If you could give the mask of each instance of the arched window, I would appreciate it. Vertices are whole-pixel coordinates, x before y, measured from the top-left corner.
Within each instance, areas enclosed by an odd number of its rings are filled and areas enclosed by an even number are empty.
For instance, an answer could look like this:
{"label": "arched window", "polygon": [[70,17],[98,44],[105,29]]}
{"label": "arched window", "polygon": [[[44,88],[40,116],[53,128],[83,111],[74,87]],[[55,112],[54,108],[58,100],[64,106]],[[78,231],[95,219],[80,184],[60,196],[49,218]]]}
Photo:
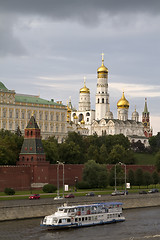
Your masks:
{"label": "arched window", "polygon": [[90,116],[90,113],[88,112],[87,111],[86,116]]}
{"label": "arched window", "polygon": [[99,102],[99,97],[98,99],[98,104]]}
{"label": "arched window", "polygon": [[79,121],[80,123],[83,119],[83,114],[79,114]]}
{"label": "arched window", "polygon": [[102,98],[102,103],[104,103],[104,98]]}

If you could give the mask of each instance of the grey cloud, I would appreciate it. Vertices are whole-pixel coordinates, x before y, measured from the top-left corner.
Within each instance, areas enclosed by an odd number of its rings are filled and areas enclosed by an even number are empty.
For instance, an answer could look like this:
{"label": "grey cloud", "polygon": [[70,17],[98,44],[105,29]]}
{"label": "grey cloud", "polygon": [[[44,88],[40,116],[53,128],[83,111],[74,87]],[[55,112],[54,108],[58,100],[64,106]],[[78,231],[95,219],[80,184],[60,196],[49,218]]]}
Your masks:
{"label": "grey cloud", "polygon": [[14,27],[15,17],[6,15],[0,15],[0,31],[1,35],[0,40],[0,56],[11,55],[22,55],[26,54],[26,52],[20,41],[14,36]]}
{"label": "grey cloud", "polygon": [[106,13],[110,15],[111,18],[113,14],[135,13],[133,14],[143,12],[151,14],[159,14],[160,8],[160,0],[154,0],[153,1],[147,0],[133,0],[135,1],[122,0],[116,1],[118,0],[93,0],[89,1],[85,0],[26,0],[6,0],[1,3],[1,11],[14,12],[20,14],[30,14],[41,15],[51,17],[55,19],[70,19],[74,18],[81,21],[85,22],[89,21],[90,23],[99,21],[99,13]]}

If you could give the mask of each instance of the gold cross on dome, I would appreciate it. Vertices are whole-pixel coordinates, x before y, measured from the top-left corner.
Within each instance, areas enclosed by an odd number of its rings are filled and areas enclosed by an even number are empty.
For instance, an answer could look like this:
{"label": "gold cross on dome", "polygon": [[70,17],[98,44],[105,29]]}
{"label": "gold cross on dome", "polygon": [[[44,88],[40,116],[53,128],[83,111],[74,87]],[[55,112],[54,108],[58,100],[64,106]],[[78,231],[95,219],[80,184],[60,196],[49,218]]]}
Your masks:
{"label": "gold cross on dome", "polygon": [[101,55],[102,57],[102,62],[104,59],[104,55],[103,51]]}
{"label": "gold cross on dome", "polygon": [[84,87],[86,83],[86,77],[84,75]]}

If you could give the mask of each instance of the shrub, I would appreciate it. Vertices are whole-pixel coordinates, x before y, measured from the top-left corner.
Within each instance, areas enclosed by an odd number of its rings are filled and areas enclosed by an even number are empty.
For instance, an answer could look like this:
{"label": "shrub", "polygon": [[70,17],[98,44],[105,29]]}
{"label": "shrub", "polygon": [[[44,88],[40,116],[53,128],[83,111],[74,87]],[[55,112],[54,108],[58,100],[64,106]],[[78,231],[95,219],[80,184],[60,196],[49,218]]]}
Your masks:
{"label": "shrub", "polygon": [[76,185],[77,188],[80,189],[89,189],[90,187],[89,183],[84,181],[80,181],[82,182],[78,182]]}
{"label": "shrub", "polygon": [[7,195],[14,195],[15,194],[15,190],[12,188],[5,188],[4,193]]}
{"label": "shrub", "polygon": [[54,193],[57,189],[57,187],[51,184],[47,184],[43,186],[43,192],[48,193]]}

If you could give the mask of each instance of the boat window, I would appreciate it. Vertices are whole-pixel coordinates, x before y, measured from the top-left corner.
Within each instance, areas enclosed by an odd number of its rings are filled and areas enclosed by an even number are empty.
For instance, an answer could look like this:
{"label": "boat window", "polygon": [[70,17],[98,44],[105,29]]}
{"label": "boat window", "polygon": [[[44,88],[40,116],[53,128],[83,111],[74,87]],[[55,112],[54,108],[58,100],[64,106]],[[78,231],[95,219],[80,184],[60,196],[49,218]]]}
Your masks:
{"label": "boat window", "polygon": [[62,223],[62,219],[59,219],[59,223]]}
{"label": "boat window", "polygon": [[82,217],[82,221],[84,221],[84,217]]}
{"label": "boat window", "polygon": [[55,223],[57,223],[57,219],[55,218],[53,218],[52,222]]}
{"label": "boat window", "polygon": [[65,223],[66,221],[66,219],[62,219],[62,223]]}
{"label": "boat window", "polygon": [[88,217],[88,220],[91,220],[91,217]]}
{"label": "boat window", "polygon": [[74,211],[73,207],[72,209],[69,209],[69,212],[74,212]]}
{"label": "boat window", "polygon": [[67,213],[67,210],[69,209],[64,209],[64,212]]}
{"label": "boat window", "polygon": [[77,220],[79,219],[75,218],[75,222],[79,221]]}
{"label": "boat window", "polygon": [[87,217],[85,217],[86,222],[87,221]]}
{"label": "boat window", "polygon": [[63,210],[64,209],[60,208],[59,211],[63,212]]}
{"label": "boat window", "polygon": [[79,221],[81,221],[81,218],[79,218]]}
{"label": "boat window", "polygon": [[70,220],[68,217],[67,222],[71,222],[71,218]]}

